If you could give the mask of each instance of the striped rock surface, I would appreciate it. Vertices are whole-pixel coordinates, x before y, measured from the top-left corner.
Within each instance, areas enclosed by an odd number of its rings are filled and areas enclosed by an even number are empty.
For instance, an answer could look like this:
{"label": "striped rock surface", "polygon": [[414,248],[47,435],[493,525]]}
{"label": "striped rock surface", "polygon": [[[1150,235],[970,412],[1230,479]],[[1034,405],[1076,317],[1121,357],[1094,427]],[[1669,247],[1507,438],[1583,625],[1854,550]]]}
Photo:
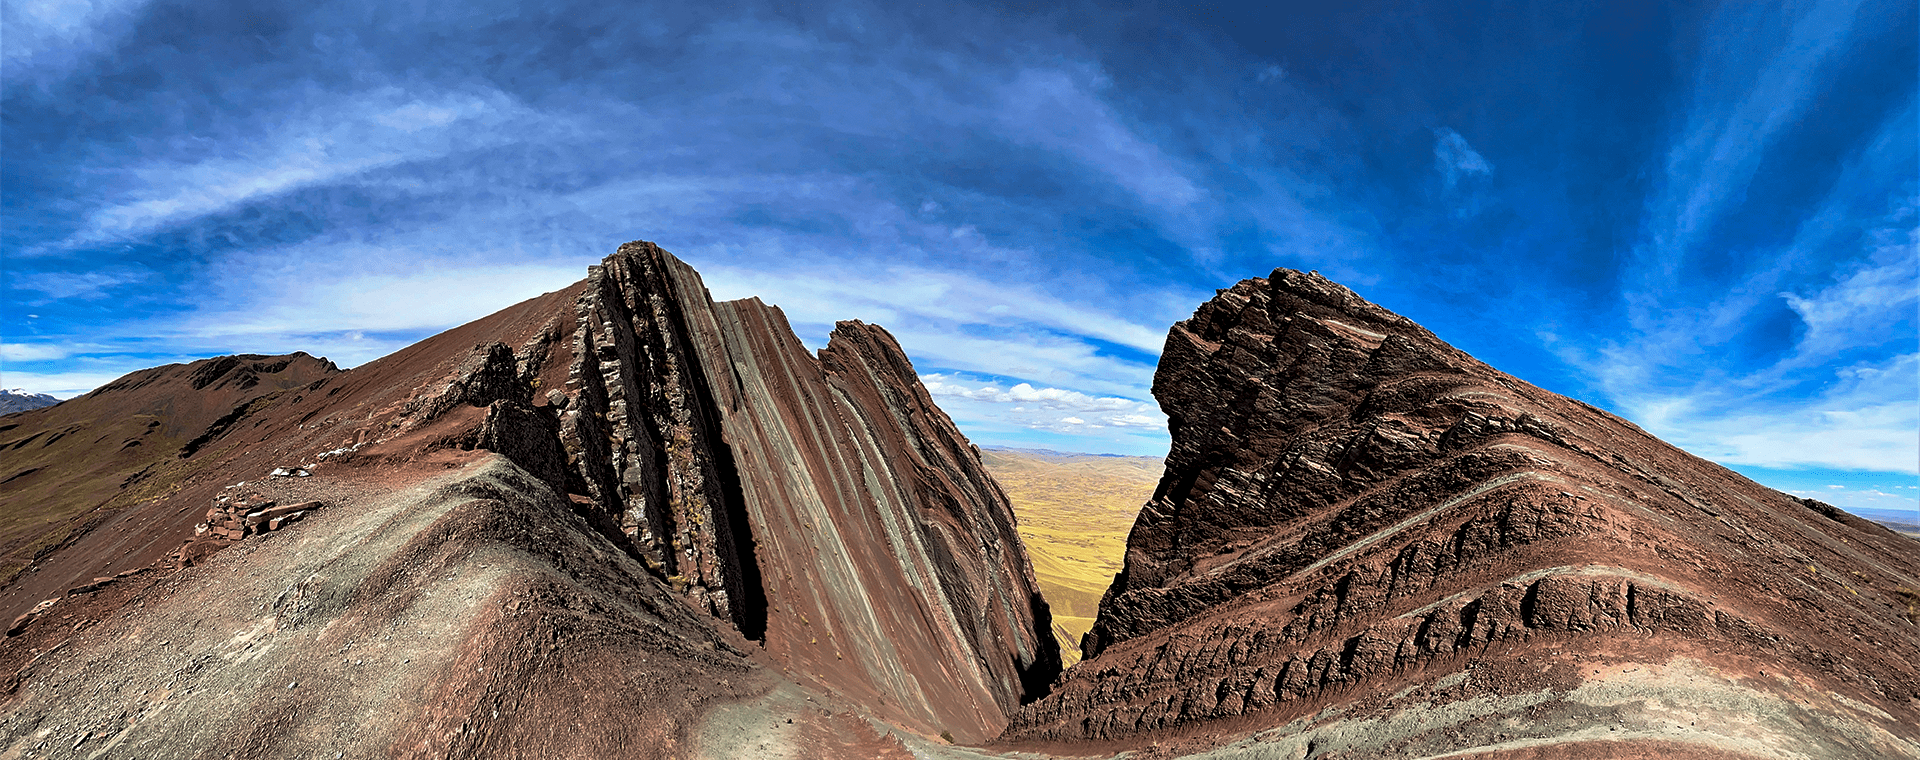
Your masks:
{"label": "striped rock surface", "polygon": [[1823,504],[1781,494],[1663,443],[1621,419],[1495,371],[1412,323],[1315,274],[1281,270],[1227,289],[1171,330],[1154,384],[1174,438],[1164,477],[1130,535],[1124,569],[1107,592],[1079,663],[1051,695],[1017,715],[1009,740],[1137,740],[1143,735],[1292,725],[1278,734],[1314,757],[1552,752],[1559,756],[1706,756],[1905,757],[1920,751],[1920,636],[1911,604],[1920,585],[1920,544]]}
{"label": "striped rock surface", "polygon": [[585,493],[673,585],[734,624],[781,662],[889,719],[964,740],[991,739],[1019,705],[1041,694],[1060,669],[1057,644],[1006,498],[980,464],[977,451],[932,401],[896,342],[878,326],[842,321],[817,357],[805,349],[778,308],[753,299],[714,303],[694,269],[649,243],[630,243],[589,273],[572,338],[572,362],[560,424],[574,492]]}

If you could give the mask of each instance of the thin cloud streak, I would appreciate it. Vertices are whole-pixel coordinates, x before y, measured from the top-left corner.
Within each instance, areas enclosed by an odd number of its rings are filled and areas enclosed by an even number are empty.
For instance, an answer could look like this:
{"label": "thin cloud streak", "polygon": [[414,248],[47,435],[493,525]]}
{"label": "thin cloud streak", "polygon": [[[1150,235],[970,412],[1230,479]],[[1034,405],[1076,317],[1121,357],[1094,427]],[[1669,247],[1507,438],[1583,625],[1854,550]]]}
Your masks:
{"label": "thin cloud streak", "polygon": [[239,155],[219,155],[190,161],[160,160],[129,167],[110,201],[90,214],[83,228],[54,248],[61,251],[138,236],[225,211],[299,188],[349,181],[371,170],[444,156],[452,152],[480,150],[504,141],[503,124],[528,115],[503,93],[439,94],[422,99],[394,87],[338,98],[328,98],[250,145]]}
{"label": "thin cloud streak", "polygon": [[[1721,55],[1708,57],[1695,83],[1694,105],[1686,128],[1667,156],[1663,191],[1649,204],[1645,248],[1639,254],[1637,292],[1629,294],[1635,325],[1648,323],[1660,303],[1656,295],[1695,253],[1695,246],[1753,180],[1766,153],[1784,131],[1798,123],[1826,78],[1829,60],[1845,48],[1861,3],[1857,0],[1827,0],[1811,4],[1786,30],[1784,39],[1769,39],[1770,15],[1790,13],[1789,7],[1767,4],[1722,6],[1707,37]],[[1760,41],[1760,46],[1740,48],[1733,41]],[[1731,90],[1738,93],[1727,103],[1722,93]]]}
{"label": "thin cloud streak", "polygon": [[24,80],[58,78],[109,50],[123,38],[150,0],[13,0],[0,6],[0,23],[7,30],[0,38],[0,51],[4,51],[5,79],[9,85]]}
{"label": "thin cloud streak", "polygon": [[1483,157],[1457,132],[1450,128],[1436,129],[1434,152],[1436,167],[1441,172],[1448,190],[1454,190],[1463,179],[1473,176],[1484,176],[1492,173],[1494,167]]}

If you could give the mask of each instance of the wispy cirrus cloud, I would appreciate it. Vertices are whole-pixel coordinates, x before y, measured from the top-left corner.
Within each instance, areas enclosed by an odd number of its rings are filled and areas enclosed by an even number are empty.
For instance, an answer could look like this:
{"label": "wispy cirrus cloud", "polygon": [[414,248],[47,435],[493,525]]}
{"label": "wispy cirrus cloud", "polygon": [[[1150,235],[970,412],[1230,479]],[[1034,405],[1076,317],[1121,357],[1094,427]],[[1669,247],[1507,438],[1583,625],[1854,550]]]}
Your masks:
{"label": "wispy cirrus cloud", "polygon": [[0,5],[0,22],[7,30],[0,38],[0,51],[4,51],[5,79],[9,84],[40,78],[58,77],[111,49],[124,37],[151,0],[16,0]]}
{"label": "wispy cirrus cloud", "polygon": [[1806,399],[1780,400],[1740,393],[1634,397],[1624,399],[1629,415],[1653,433],[1701,456],[1729,464],[1781,469],[1809,468],[1915,474],[1920,472],[1920,392],[1914,380],[1920,376],[1920,354],[1906,354],[1883,362],[1855,365],[1837,372],[1833,388]]}
{"label": "wispy cirrus cloud", "polygon": [[22,299],[22,304],[37,305],[63,299],[95,299],[103,297],[112,288],[141,282],[150,279],[155,273],[136,265],[85,271],[43,271],[20,273],[9,278],[8,286],[10,290],[38,293],[39,297]]}
{"label": "wispy cirrus cloud", "polygon": [[[421,96],[398,87],[384,87],[366,92],[310,98],[304,112],[286,115],[257,134],[207,150],[200,135],[183,136],[172,144],[154,146],[146,152],[155,156],[118,170],[100,204],[90,212],[79,230],[53,247],[55,252],[132,238],[214,214],[222,213],[297,189],[348,180],[374,169],[442,157],[455,152],[483,150],[508,139],[503,128],[512,121],[529,119],[530,114],[502,92],[432,93]],[[179,153],[200,154],[189,157],[168,157]]]}
{"label": "wispy cirrus cloud", "polygon": [[[1909,165],[1916,159],[1914,97],[1890,104],[1833,172],[1791,204],[1813,206],[1772,237],[1732,234],[1729,225],[1780,224],[1778,219],[1755,220],[1748,208],[1774,190],[1756,185],[1764,162],[1786,162],[1780,144],[1806,140],[1802,113],[1842,84],[1836,67],[1855,30],[1860,3],[1828,2],[1802,7],[1728,6],[1711,19],[1710,45],[1744,42],[1708,59],[1695,79],[1689,114],[1670,142],[1659,192],[1650,197],[1622,290],[1630,331],[1589,354],[1562,352],[1588,370],[1625,415],[1672,442],[1722,463],[1781,471],[1804,469],[1913,474],[1920,465],[1920,332],[1920,273],[1915,267],[1916,204]],[[1705,278],[1716,286],[1687,291],[1673,287],[1673,278]]]}
{"label": "wispy cirrus cloud", "polygon": [[1848,270],[1843,271],[1832,284],[1805,294],[1786,292],[1779,293],[1806,327],[1787,366],[1796,367],[1817,363],[1850,350],[1876,346],[1903,338],[1900,331],[1888,329],[1911,317],[1920,306],[1920,268],[1916,267],[1915,252],[1920,250],[1920,217],[1916,217],[1916,198],[1908,198],[1890,213],[1885,227],[1869,231],[1868,256]]}
{"label": "wispy cirrus cloud", "polygon": [[[63,358],[9,359],[9,374],[152,364],[157,345],[182,353],[309,349],[350,365],[574,278],[625,239],[652,239],[696,265],[720,298],[757,295],[782,307],[816,346],[834,319],[865,318],[894,332],[921,371],[967,392],[946,396],[982,442],[1157,454],[1165,433],[1090,411],[999,400],[1020,386],[1144,405],[1163,332],[1216,289],[1281,266],[1320,270],[1517,374],[1594,398],[1706,451],[1787,467],[1794,447],[1730,436],[1762,429],[1831,436],[1898,427],[1864,378],[1912,351],[1898,258],[1874,259],[1876,229],[1892,247],[1912,243],[1886,210],[1910,199],[1913,121],[1873,87],[1910,92],[1913,66],[1862,17],[1910,19],[1910,4],[1879,0],[1724,7],[1701,19],[1685,6],[1652,6],[1626,30],[1600,5],[1529,15],[1414,8],[1382,25],[1363,8],[1295,6],[1282,19],[1243,8],[1141,10],[1100,5],[1070,16],[968,4],[653,5],[499,3],[436,11],[356,0],[316,5],[260,0],[242,13],[208,4],[9,3],[4,237],[9,257],[8,342],[22,346],[99,345]],[[62,9],[47,23],[13,20],[31,9]],[[1875,148],[1856,134],[1884,120]]]}
{"label": "wispy cirrus cloud", "polygon": [[1033,145],[1067,155],[1100,172],[1153,207],[1176,211],[1207,199],[1207,192],[1189,179],[1176,160],[1129,128],[1117,112],[1095,94],[1108,85],[1103,74],[1083,65],[1082,70],[1029,68],[1019,71],[999,93],[1000,101],[992,111],[998,128],[1019,143]]}
{"label": "wispy cirrus cloud", "polygon": [[1450,128],[1435,129],[1434,157],[1436,168],[1441,174],[1449,191],[1456,189],[1464,179],[1474,176],[1484,176],[1492,173],[1494,167],[1457,132]]}
{"label": "wispy cirrus cloud", "polygon": [[703,273],[720,299],[757,295],[784,308],[793,321],[818,325],[857,315],[882,323],[898,323],[907,320],[963,326],[1026,327],[1126,346],[1150,357],[1158,354],[1165,341],[1165,328],[1148,327],[1102,309],[1066,301],[1026,285],[989,280],[962,272],[896,267],[881,271],[853,272],[815,269],[804,273],[773,272],[722,265]]}
{"label": "wispy cirrus cloud", "polygon": [[111,350],[110,346],[98,343],[29,343],[9,342],[0,344],[0,360],[11,362],[32,362],[62,359],[74,356]]}
{"label": "wispy cirrus cloud", "polygon": [[1637,252],[1636,293],[1630,293],[1636,325],[1653,320],[1662,285],[1699,254],[1697,248],[1754,179],[1769,149],[1797,124],[1823,88],[1830,86],[1834,61],[1847,49],[1862,2],[1858,0],[1823,0],[1802,6],[1726,4],[1715,11],[1705,43],[1709,52],[1695,76],[1686,123],[1667,153],[1661,190],[1649,200],[1645,241]]}

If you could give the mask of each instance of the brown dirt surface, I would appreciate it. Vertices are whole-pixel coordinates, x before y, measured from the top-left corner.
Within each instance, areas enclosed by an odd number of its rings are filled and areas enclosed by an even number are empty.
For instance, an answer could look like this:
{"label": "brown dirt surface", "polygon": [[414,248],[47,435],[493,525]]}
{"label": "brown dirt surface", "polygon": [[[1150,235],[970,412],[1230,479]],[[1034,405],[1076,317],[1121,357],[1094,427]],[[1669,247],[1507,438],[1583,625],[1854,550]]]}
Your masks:
{"label": "brown dirt surface", "polygon": [[248,539],[196,566],[172,573],[149,573],[63,600],[0,651],[0,669],[12,674],[0,719],[0,753],[22,756],[274,757],[346,752],[355,756],[598,756],[673,757],[706,703],[755,695],[771,687],[771,677],[704,617],[667,593],[639,564],[607,543],[548,489],[500,456],[448,450],[408,469],[319,476],[288,485],[286,497],[326,499],[333,505],[293,528]]}
{"label": "brown dirt surface", "polygon": [[1625,742],[1644,755],[1681,747],[1700,756],[1908,757],[1920,751],[1920,639],[1906,590],[1920,577],[1920,554],[1911,540],[1830,506],[1781,494],[1664,444],[1618,418],[1504,375],[1320,276],[1281,270],[1226,290],[1172,330],[1154,385],[1174,437],[1164,476],[1129,537],[1124,571],[1103,601],[1085,654],[1048,697],[1023,711],[1005,738],[1022,747],[1091,740],[1115,748],[1168,739],[1197,751],[1258,730],[1283,747],[1243,745],[1218,757],[1605,756]]}
{"label": "brown dirt surface", "polygon": [[[381,463],[403,463],[435,447],[471,445],[473,414],[450,408],[445,418],[425,414],[425,402],[458,376],[474,345],[485,335],[524,341],[547,326],[575,295],[564,290],[532,299],[346,372],[301,353],[283,357],[224,357],[136,372],[67,403],[6,418],[11,444],[29,452],[62,431],[72,431],[47,448],[112,439],[129,427],[153,430],[151,443],[107,453],[95,446],[49,455],[38,471],[0,488],[0,514],[24,536],[37,529],[42,540],[17,543],[18,576],[0,587],[0,617],[11,620],[43,600],[94,578],[161,563],[181,545],[227,485],[263,482],[275,468],[311,465],[315,472],[364,456]],[[8,456],[7,466],[34,467],[34,463]]]}

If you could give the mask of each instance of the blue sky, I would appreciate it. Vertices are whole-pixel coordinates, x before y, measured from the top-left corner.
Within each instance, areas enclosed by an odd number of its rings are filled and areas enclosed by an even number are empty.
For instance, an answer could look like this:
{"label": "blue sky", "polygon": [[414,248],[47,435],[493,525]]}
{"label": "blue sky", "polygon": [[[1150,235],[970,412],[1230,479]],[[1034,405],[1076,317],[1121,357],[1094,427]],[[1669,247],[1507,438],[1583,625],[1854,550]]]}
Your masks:
{"label": "blue sky", "polygon": [[1776,486],[1854,508],[1915,508],[1920,490],[1920,357],[1915,4],[1908,2],[1741,3],[1346,3],[1228,5],[954,4],[336,3],[7,0],[0,214],[5,269],[1,384],[72,396],[136,368],[224,353],[310,351],[350,366],[583,276],[584,268],[629,239],[652,239],[701,269],[717,298],[757,295],[782,306],[816,348],[835,319],[862,318],[894,331],[939,399],[977,442],[1118,453],[1164,454],[1165,423],[1147,390],[1165,329],[1219,289],[1279,266],[1320,270],[1505,371],[1614,411],[1670,441]]}

